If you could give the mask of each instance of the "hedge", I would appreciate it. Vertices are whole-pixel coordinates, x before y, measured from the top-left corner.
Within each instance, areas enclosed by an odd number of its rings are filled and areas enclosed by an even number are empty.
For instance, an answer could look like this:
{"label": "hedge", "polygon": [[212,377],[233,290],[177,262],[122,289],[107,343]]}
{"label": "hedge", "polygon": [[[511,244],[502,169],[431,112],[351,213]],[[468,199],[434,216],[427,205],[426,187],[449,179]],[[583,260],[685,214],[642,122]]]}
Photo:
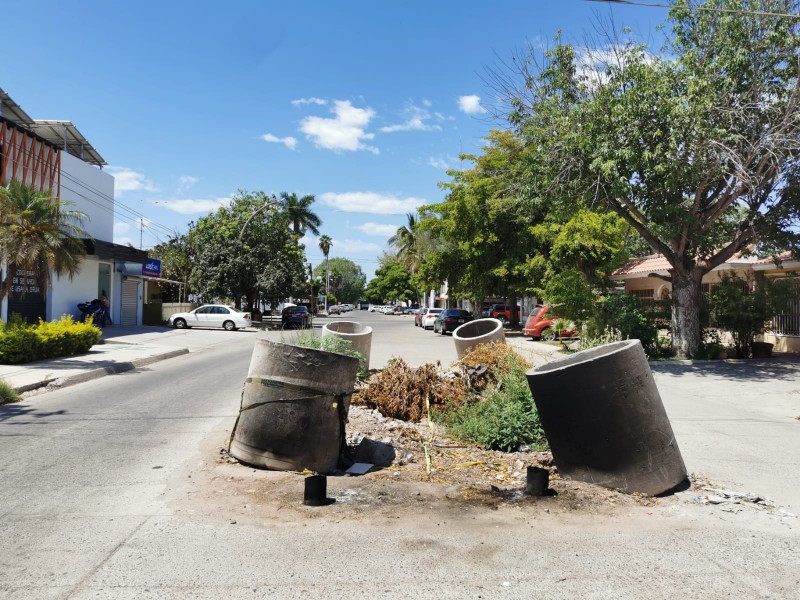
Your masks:
{"label": "hedge", "polygon": [[12,319],[0,329],[0,364],[18,364],[42,359],[62,357],[87,352],[100,341],[102,331],[90,322],[83,323],[75,322],[71,316],[64,315],[58,321],[46,322],[41,320],[35,325],[28,325]]}

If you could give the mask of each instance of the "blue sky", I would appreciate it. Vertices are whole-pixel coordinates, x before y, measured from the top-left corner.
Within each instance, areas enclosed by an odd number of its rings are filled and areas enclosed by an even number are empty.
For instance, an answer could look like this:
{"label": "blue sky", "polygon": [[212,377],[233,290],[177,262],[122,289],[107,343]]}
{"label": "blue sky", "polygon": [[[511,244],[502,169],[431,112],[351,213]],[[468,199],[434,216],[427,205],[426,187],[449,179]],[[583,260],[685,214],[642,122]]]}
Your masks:
{"label": "blue sky", "polygon": [[[662,9],[614,6],[578,0],[389,2],[369,1],[244,2],[27,0],[7,4],[3,10],[3,59],[0,65],[0,86],[35,119],[70,119],[108,162],[107,170],[116,176],[117,219],[113,241],[151,247],[228,200],[239,189],[316,195],[314,207],[323,222],[321,232],[333,238],[331,256],[353,259],[370,278],[389,237],[416,207],[444,198],[436,183],[447,180],[446,169],[459,167],[458,152],[477,153],[488,130],[504,125],[489,116],[495,93],[484,81],[486,71],[528,44],[544,45],[561,29],[566,40],[582,44],[595,14],[648,33],[667,16]],[[315,237],[306,238],[307,258],[315,265],[323,260]]]}

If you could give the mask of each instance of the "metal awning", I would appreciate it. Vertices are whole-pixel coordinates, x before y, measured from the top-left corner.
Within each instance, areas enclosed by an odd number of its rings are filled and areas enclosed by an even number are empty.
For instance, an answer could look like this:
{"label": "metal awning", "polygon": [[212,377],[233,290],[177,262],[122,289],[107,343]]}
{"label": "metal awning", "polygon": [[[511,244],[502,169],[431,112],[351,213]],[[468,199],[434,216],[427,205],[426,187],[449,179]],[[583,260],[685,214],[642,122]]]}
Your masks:
{"label": "metal awning", "polygon": [[64,120],[35,120],[30,117],[4,90],[0,89],[0,116],[31,132],[35,135],[56,147],[90,164],[98,166],[104,166],[108,164],[71,121]]}
{"label": "metal awning", "polygon": [[0,116],[4,117],[20,125],[30,125],[34,120],[14,101],[8,95],[1,87],[0,89]]}
{"label": "metal awning", "polygon": [[36,120],[27,126],[36,134],[56,146],[89,164],[104,166],[108,164],[79,131],[72,122],[60,120]]}

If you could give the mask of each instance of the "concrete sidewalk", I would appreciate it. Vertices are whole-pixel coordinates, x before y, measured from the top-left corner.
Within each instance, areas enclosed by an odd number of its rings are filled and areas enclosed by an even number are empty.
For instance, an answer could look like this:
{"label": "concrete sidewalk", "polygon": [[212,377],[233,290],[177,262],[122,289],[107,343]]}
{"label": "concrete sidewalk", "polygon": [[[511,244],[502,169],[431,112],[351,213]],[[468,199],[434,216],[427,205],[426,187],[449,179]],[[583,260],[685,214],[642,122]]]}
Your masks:
{"label": "concrete sidewalk", "polygon": [[90,380],[109,374],[125,372],[156,362],[222,343],[232,335],[255,335],[255,330],[230,332],[211,330],[193,330],[189,336],[188,331],[156,326],[131,326],[111,325],[102,330],[102,343],[95,345],[87,354],[38,361],[17,365],[0,365],[0,378],[19,392],[29,391],[52,384],[63,386]]}

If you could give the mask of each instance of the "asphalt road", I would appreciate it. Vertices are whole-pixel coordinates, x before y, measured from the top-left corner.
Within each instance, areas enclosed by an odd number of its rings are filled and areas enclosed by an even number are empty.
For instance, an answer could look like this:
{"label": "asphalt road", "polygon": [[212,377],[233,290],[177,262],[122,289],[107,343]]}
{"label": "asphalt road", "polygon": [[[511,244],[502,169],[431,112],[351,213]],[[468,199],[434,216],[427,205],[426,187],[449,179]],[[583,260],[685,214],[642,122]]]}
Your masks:
{"label": "asphalt road", "polygon": [[[753,597],[800,598],[800,525],[780,507],[798,506],[798,415],[797,365],[751,369],[749,377],[731,364],[712,372],[675,365],[656,367],[656,378],[689,470],[777,499],[781,505],[770,511],[743,506],[737,513],[683,499],[654,507],[636,506],[599,512],[579,506],[554,515],[546,502],[488,510],[446,507],[420,497],[416,506],[375,511],[360,505],[357,519],[344,504],[334,510],[251,505],[256,488],[233,496],[206,470],[231,432],[253,342],[258,336],[288,340],[293,332],[197,332],[188,333],[214,340],[198,351],[137,370],[42,394],[22,403],[0,407],[0,599],[155,598],[708,598]],[[446,363],[456,356],[450,339],[414,328],[410,319],[355,311],[337,318],[374,325],[372,358],[375,365],[400,355],[414,364],[439,359]],[[229,465],[232,480],[247,467]]]}

